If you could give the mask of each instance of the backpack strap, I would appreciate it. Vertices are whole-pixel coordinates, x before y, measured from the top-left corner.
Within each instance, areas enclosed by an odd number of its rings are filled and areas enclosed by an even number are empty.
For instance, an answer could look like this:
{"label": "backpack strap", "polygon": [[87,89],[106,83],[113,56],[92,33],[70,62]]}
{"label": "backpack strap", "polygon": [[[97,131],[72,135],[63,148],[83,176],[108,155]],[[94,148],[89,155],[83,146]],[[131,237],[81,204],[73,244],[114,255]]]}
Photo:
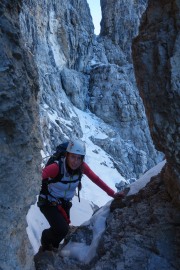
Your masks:
{"label": "backpack strap", "polygon": [[82,187],[81,181],[82,175],[82,173],[79,180],[78,189],[78,199],[80,203],[80,191]]}

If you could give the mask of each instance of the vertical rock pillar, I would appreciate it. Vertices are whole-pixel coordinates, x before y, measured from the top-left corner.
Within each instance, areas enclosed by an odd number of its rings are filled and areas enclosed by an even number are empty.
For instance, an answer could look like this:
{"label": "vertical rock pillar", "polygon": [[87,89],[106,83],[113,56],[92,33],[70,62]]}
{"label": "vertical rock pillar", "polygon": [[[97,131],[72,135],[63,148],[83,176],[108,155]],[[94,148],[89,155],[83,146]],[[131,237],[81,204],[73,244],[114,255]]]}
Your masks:
{"label": "vertical rock pillar", "polygon": [[138,87],[144,103],[152,137],[157,149],[165,153],[167,163],[164,172],[164,178],[168,190],[172,197],[174,202],[180,205],[180,142],[179,144],[180,129],[180,64],[180,1],[173,0],[169,1],[155,0],[150,0],[148,8],[143,17],[140,28],[139,35],[134,39],[132,48],[135,73]]}
{"label": "vertical rock pillar", "polygon": [[41,162],[40,155],[40,139],[38,128],[38,124],[39,120],[37,103],[38,87],[37,73],[33,57],[26,49],[25,44],[22,44],[18,16],[21,9],[21,1],[13,0],[2,0],[0,4],[0,46],[1,50],[0,57],[0,167],[1,171],[0,176],[0,217],[1,221],[0,232],[0,244],[1,248],[0,257],[0,269],[33,269],[32,262],[32,257],[33,253],[26,231],[27,224],[26,217],[30,204],[35,202],[38,190],[40,173],[39,167]]}

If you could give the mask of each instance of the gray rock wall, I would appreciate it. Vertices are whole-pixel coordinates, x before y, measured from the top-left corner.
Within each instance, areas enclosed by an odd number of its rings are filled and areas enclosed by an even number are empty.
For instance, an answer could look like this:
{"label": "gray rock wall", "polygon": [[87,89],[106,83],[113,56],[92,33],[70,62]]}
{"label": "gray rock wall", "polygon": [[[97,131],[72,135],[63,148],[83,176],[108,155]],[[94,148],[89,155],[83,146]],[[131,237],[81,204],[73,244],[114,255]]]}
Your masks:
{"label": "gray rock wall", "polygon": [[[113,146],[109,140],[102,142],[96,140],[98,145],[103,146],[104,150],[114,157],[118,170],[126,177],[138,177],[149,168],[162,159],[162,155],[155,150],[150,134],[148,125],[142,100],[139,95],[136,83],[132,64],[131,47],[133,37],[137,35],[141,17],[146,7],[147,1],[109,1],[101,0],[102,14],[102,18],[101,25],[102,27],[100,35],[97,39],[97,43],[101,44],[105,51],[101,50],[106,55],[106,59],[102,56],[103,61],[91,67],[90,75],[89,100],[89,107],[91,111],[104,121],[113,127],[118,134],[114,140]],[[114,155],[110,148],[116,148],[119,155]],[[118,143],[118,135],[124,140],[124,144]],[[137,162],[135,163],[131,153],[134,153],[134,156]],[[99,56],[97,50],[94,50],[96,55]],[[117,145],[119,146],[117,150]]]}
{"label": "gray rock wall", "polygon": [[90,74],[90,110],[100,118],[113,127],[116,132],[116,137],[111,140],[110,138],[106,140],[93,140],[114,158],[118,171],[127,178],[133,177],[137,177],[149,168],[153,167],[156,162],[161,159],[161,155],[158,155],[154,147],[151,139],[143,105],[138,93],[137,89],[134,85],[133,75],[133,71],[131,66],[120,67],[116,65],[111,64],[107,65],[101,65],[93,69]]}
{"label": "gray rock wall", "polygon": [[33,269],[32,257],[33,252],[28,239],[26,231],[26,215],[31,204],[35,202],[37,193],[39,188],[40,167],[40,135],[38,131],[39,120],[38,111],[38,86],[36,65],[32,56],[26,49],[22,43],[18,17],[21,6],[21,1],[13,1],[3,0],[0,5],[0,46],[1,50],[0,59],[0,154],[1,181],[0,188],[0,217],[1,221],[0,232],[0,244],[1,248],[0,257],[0,268],[4,270],[15,269]]}
{"label": "gray rock wall", "polygon": [[102,12],[101,30],[100,35],[102,37],[108,37],[112,41],[114,45],[118,46],[121,51],[125,54],[125,60],[132,62],[131,52],[132,38],[138,34],[138,29],[140,22],[141,17],[146,8],[148,0],[139,0],[135,1],[129,0],[114,0],[110,1],[106,0],[100,0]]}
{"label": "gray rock wall", "polygon": [[180,203],[180,151],[179,136],[180,132],[179,128],[180,120],[180,93],[179,89],[180,81],[179,65],[180,61],[180,20],[179,16],[180,12],[180,1],[162,1],[150,1],[149,6],[144,16],[140,30],[139,36],[134,40],[133,47],[133,55],[136,77],[139,90],[145,106],[152,137],[156,146],[160,151],[164,152],[167,160],[166,170],[164,175],[169,192],[173,197],[175,202]]}
{"label": "gray rock wall", "polygon": [[[32,1],[24,1],[20,15],[21,30],[25,44],[33,55],[37,65],[39,78],[40,96],[40,112],[41,126],[44,144],[44,150],[48,156],[58,144],[74,135],[80,137],[82,136],[82,133],[79,121],[73,110],[72,103],[79,108],[84,109],[85,107],[88,90],[88,77],[81,72],[87,70],[87,64],[92,53],[91,44],[93,37],[93,26],[88,5],[86,1],[82,0],[78,1],[57,1],[53,2],[39,1]],[[54,122],[51,118],[53,114],[56,115]],[[69,126],[66,125],[68,120]]]}

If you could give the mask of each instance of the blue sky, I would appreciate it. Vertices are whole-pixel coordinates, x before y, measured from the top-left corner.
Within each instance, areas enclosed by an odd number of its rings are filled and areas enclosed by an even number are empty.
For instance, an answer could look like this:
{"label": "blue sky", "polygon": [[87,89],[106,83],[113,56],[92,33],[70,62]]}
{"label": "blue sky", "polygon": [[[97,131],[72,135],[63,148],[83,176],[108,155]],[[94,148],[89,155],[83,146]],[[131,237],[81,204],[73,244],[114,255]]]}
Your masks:
{"label": "blue sky", "polygon": [[93,21],[95,29],[95,31],[94,29],[96,35],[98,35],[100,32],[100,27],[101,15],[100,0],[87,0],[88,3],[90,8],[92,19],[93,17]]}

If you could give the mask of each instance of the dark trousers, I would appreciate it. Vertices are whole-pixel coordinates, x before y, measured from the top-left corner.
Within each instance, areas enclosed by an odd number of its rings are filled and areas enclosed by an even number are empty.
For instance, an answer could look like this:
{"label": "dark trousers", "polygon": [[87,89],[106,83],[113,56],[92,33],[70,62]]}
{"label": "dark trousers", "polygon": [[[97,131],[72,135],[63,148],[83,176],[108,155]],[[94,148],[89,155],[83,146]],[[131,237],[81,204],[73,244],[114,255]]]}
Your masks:
{"label": "dark trousers", "polygon": [[57,207],[58,206],[52,206],[46,205],[40,207],[40,211],[41,211],[48,221],[50,225],[50,228],[46,229],[42,232],[41,240],[41,244],[45,246],[47,246],[51,245],[56,248],[60,247],[59,246],[59,243],[64,239],[67,234],[69,229],[69,225],[66,221],[65,219],[59,211]]}

